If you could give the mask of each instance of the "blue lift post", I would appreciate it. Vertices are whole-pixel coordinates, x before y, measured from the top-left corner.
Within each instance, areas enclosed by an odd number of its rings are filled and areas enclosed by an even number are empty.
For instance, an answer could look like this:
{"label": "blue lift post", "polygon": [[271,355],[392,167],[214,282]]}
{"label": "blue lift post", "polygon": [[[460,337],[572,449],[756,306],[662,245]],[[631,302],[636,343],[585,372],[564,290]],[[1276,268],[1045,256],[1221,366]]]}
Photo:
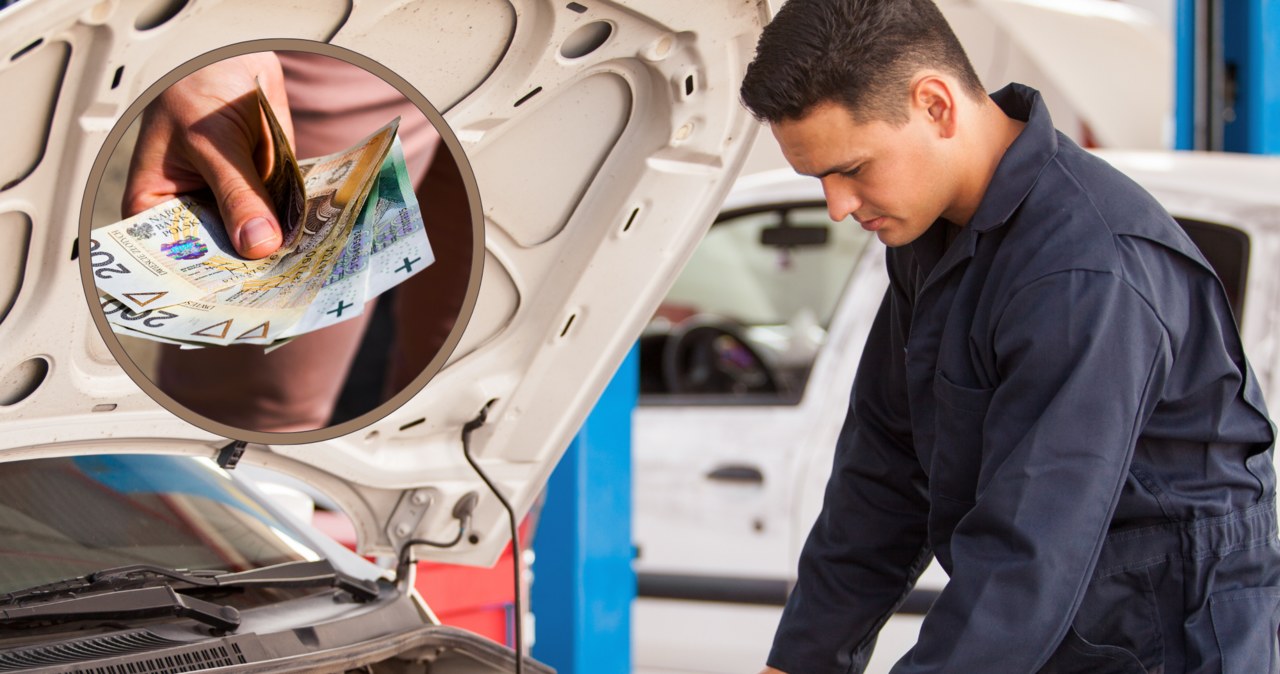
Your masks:
{"label": "blue lift post", "polygon": [[1176,13],[1177,64],[1176,69],[1176,149],[1217,150],[1280,155],[1280,0],[1177,0]]}
{"label": "blue lift post", "polygon": [[535,557],[529,601],[536,620],[536,636],[532,656],[556,668],[560,674],[613,673],[622,674],[631,671],[631,611],[636,584],[632,563],[631,492],[631,422],[639,387],[639,350],[633,347],[549,479],[533,545]]}
{"label": "blue lift post", "polygon": [[1196,61],[1198,40],[1196,28],[1197,0],[1177,0],[1175,24],[1176,47],[1175,52],[1175,137],[1174,148],[1180,150],[1196,150],[1196,99],[1197,65]]}
{"label": "blue lift post", "polygon": [[1224,149],[1228,151],[1268,154],[1280,154],[1280,0],[1228,0],[1224,5],[1224,21],[1223,56],[1229,82],[1235,81],[1234,94],[1227,103],[1231,110],[1224,124]]}

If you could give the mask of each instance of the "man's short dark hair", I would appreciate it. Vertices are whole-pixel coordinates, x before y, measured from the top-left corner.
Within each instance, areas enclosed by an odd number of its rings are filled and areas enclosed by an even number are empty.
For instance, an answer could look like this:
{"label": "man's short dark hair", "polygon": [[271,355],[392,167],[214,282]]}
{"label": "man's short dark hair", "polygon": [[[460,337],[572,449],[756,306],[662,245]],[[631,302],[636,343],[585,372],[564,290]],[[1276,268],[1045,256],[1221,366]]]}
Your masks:
{"label": "man's short dark hair", "polygon": [[883,121],[896,125],[906,123],[910,82],[920,69],[932,68],[957,77],[971,96],[980,101],[987,94],[954,33],[932,0],[788,0],[763,32],[741,88],[742,102],[756,118],[770,123],[801,118],[820,102],[842,103],[860,122]]}

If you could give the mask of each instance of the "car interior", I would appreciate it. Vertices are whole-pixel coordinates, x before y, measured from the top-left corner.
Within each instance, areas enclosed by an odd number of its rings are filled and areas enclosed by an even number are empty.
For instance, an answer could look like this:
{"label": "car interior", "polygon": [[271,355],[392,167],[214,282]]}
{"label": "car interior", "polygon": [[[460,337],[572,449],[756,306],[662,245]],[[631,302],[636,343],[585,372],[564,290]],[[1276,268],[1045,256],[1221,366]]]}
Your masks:
{"label": "car interior", "polygon": [[676,281],[640,339],[640,404],[797,404],[853,268],[874,236],[859,228],[831,222],[821,201],[759,206],[722,213]]}

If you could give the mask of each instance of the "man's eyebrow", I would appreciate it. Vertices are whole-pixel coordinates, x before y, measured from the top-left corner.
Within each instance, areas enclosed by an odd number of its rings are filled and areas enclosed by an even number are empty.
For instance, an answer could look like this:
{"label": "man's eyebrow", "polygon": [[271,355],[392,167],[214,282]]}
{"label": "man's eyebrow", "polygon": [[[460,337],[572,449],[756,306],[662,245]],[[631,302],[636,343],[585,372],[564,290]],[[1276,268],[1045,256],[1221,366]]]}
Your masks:
{"label": "man's eyebrow", "polygon": [[827,169],[818,173],[810,174],[814,177],[821,179],[829,175],[848,172],[865,162],[865,158],[859,158]]}

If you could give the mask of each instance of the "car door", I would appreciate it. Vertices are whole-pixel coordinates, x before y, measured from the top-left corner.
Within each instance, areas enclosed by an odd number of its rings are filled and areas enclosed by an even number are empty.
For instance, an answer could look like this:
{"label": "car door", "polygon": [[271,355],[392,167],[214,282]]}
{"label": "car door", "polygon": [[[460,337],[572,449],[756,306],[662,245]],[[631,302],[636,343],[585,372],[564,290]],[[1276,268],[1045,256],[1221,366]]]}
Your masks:
{"label": "car door", "polygon": [[724,211],[675,283],[641,339],[641,394],[634,425],[634,526],[639,587],[634,630],[637,671],[742,672],[761,665],[794,573],[795,560],[813,515],[801,516],[821,493],[812,493],[811,480],[825,480],[860,348],[884,287],[883,248],[870,234],[851,223],[831,223],[819,191],[807,200],[756,202]]}

